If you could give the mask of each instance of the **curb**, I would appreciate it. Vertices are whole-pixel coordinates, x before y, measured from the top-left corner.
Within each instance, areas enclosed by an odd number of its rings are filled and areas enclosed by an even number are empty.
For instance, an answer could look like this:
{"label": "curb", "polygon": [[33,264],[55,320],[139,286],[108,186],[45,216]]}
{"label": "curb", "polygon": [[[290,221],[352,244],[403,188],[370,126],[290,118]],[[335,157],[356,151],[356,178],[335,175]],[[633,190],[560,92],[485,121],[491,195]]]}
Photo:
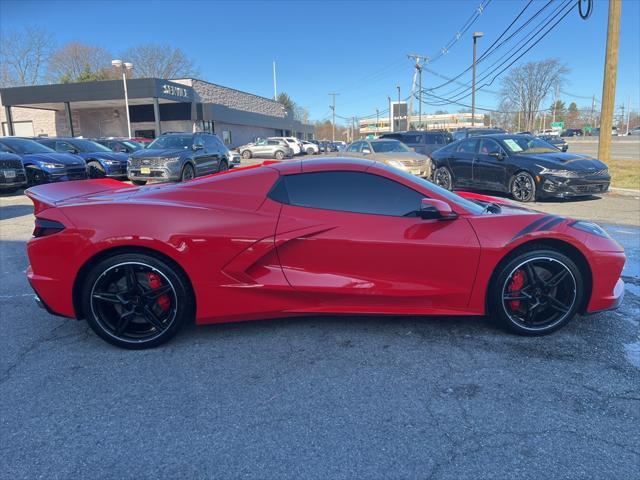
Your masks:
{"label": "curb", "polygon": [[617,194],[627,196],[635,196],[640,197],[640,190],[624,188],[612,187],[611,186],[609,190]]}

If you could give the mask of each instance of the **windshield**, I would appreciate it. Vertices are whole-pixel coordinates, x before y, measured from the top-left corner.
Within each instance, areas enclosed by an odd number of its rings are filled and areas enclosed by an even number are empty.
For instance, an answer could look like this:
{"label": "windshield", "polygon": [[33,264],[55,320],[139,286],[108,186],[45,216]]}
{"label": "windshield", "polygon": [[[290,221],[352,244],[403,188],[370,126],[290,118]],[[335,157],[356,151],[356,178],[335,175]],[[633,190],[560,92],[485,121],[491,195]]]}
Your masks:
{"label": "windshield", "polygon": [[26,139],[16,138],[5,138],[0,141],[14,152],[20,154],[52,153],[56,152],[52,149],[47,147],[35,141]]}
{"label": "windshield", "polygon": [[406,145],[399,141],[395,140],[384,140],[382,141],[371,142],[371,145],[375,153],[400,152],[412,152]]}
{"label": "windshield", "polygon": [[191,147],[192,143],[193,135],[168,135],[166,136],[162,136],[153,141],[149,146],[148,149],[186,149]]}
{"label": "windshield", "polygon": [[522,135],[518,135],[513,137],[503,138],[502,142],[508,151],[513,154],[544,153],[558,153],[558,149],[542,139],[530,136]]}
{"label": "windshield", "polygon": [[405,171],[385,166],[385,168],[392,169],[393,173],[401,176],[407,179],[412,183],[420,187],[425,188],[443,197],[460,206],[469,212],[476,215],[482,215],[485,211],[484,206],[479,205],[437,185],[429,181]]}
{"label": "windshield", "polygon": [[133,151],[138,150],[143,148],[141,144],[131,141],[121,141],[120,143]]}
{"label": "windshield", "polygon": [[100,152],[111,152],[110,149],[94,141],[78,139],[73,140],[67,141],[74,146],[79,152],[89,153]]}

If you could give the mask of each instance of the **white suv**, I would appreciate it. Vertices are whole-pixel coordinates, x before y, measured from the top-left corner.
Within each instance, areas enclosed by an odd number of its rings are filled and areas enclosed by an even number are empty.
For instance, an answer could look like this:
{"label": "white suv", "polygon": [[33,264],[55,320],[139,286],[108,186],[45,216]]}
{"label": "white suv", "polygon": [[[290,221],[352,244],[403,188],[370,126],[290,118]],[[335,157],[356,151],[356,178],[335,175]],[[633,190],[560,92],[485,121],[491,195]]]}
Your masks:
{"label": "white suv", "polygon": [[302,141],[304,151],[309,155],[318,154],[319,152],[319,146],[314,143],[307,141]]}
{"label": "white suv", "polygon": [[287,143],[288,146],[293,150],[293,154],[296,155],[300,154],[302,151],[302,145],[297,138],[293,137],[270,137],[267,139],[272,140],[281,140]]}

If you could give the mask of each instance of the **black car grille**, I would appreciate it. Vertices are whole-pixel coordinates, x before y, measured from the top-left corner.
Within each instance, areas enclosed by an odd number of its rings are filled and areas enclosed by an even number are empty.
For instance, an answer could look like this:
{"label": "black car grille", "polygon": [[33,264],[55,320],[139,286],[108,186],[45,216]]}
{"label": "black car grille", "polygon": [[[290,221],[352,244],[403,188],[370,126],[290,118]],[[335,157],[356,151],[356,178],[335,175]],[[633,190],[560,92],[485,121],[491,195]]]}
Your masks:
{"label": "black car grille", "polygon": [[167,162],[167,158],[160,157],[158,158],[130,158],[130,165],[132,168],[149,167],[163,167]]}
{"label": "black car grille", "polygon": [[588,184],[584,185],[577,185],[572,188],[578,193],[598,193],[606,191],[608,187],[608,184]]}
{"label": "black car grille", "polygon": [[22,169],[23,165],[21,160],[0,160],[0,169]]}
{"label": "black car grille", "polygon": [[591,173],[587,174],[590,176],[606,176],[609,174],[608,169],[604,169]]}
{"label": "black car grille", "polygon": [[11,178],[7,178],[3,175],[0,176],[0,184],[7,184],[22,183],[26,181],[26,177],[24,171],[17,171],[15,177]]}

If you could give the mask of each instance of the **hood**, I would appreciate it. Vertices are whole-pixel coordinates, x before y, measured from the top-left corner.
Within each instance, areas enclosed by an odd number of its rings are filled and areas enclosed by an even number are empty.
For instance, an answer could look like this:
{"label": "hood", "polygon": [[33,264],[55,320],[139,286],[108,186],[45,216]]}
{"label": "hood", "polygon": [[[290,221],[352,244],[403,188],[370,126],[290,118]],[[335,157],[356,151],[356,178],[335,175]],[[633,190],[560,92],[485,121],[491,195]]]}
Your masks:
{"label": "hood", "polygon": [[416,152],[388,152],[384,153],[372,153],[367,156],[374,158],[378,160],[414,160],[425,160],[428,158],[424,155]]}
{"label": "hood", "polygon": [[561,167],[566,170],[599,170],[606,169],[607,165],[600,161],[586,155],[572,153],[555,152],[553,153],[523,155],[528,159],[544,167],[551,168]]}
{"label": "hood", "polygon": [[63,164],[66,166],[85,166],[86,164],[83,158],[74,154],[53,152],[51,153],[43,153],[25,154],[21,155],[24,161],[40,162],[47,163],[56,163]]}
{"label": "hood", "polygon": [[187,149],[181,148],[183,149],[145,149],[139,150],[131,154],[129,158],[148,158],[167,157],[171,157],[180,156],[190,151]]}
{"label": "hood", "polygon": [[83,152],[79,153],[78,155],[85,159],[93,158],[98,159],[111,160],[115,161],[126,162],[128,158],[128,154],[119,152],[104,152],[101,151],[97,152],[93,152],[89,153]]}

